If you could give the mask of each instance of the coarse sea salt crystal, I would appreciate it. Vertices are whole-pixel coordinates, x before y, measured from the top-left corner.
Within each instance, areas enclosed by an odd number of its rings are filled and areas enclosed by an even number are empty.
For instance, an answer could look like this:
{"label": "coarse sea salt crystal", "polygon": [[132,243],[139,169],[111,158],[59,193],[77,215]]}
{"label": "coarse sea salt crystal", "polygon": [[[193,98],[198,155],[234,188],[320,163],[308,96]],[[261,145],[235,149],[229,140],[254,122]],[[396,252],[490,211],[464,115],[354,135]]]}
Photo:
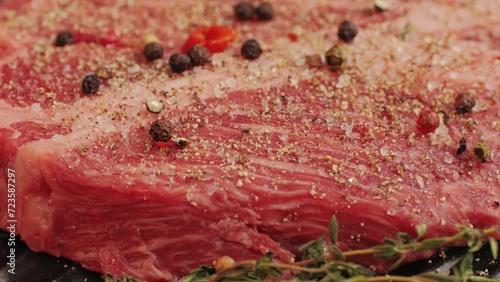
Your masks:
{"label": "coarse sea salt crystal", "polygon": [[415,177],[419,186],[422,188],[426,187],[425,186],[424,180],[423,179],[420,175],[416,175]]}
{"label": "coarse sea salt crystal", "polygon": [[380,154],[384,157],[386,157],[388,154],[389,150],[388,146],[384,146],[380,148]]}
{"label": "coarse sea salt crystal", "polygon": [[350,75],[346,74],[344,74],[339,77],[339,80],[336,85],[336,88],[341,89],[349,85],[350,83]]}
{"label": "coarse sea salt crystal", "polygon": [[33,103],[31,106],[31,110],[37,112],[41,110],[41,107],[39,103]]}
{"label": "coarse sea salt crystal", "polygon": [[446,163],[449,164],[453,163],[454,159],[453,156],[452,156],[447,152],[446,152],[443,160],[445,164]]}
{"label": "coarse sea salt crystal", "polygon": [[128,73],[132,74],[140,72],[141,68],[138,64],[134,64],[134,65],[128,68],[127,71]]}

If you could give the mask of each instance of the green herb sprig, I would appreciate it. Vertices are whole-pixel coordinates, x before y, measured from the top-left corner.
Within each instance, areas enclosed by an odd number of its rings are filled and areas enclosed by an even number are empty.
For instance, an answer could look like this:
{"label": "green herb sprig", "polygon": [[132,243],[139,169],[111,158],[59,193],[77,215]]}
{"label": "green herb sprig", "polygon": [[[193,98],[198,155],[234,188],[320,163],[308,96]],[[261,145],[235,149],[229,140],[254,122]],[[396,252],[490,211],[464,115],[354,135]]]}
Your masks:
{"label": "green herb sprig", "polygon": [[[179,282],[259,281],[280,281],[281,274],[286,271],[291,281],[342,281],[346,282],[365,281],[410,281],[414,282],[451,281],[455,282],[468,281],[496,281],[488,278],[474,276],[471,266],[473,259],[473,253],[479,250],[485,243],[489,243],[494,260],[498,255],[498,241],[490,236],[500,231],[500,225],[486,229],[476,229],[461,225],[457,227],[459,231],[453,236],[423,239],[428,227],[424,224],[416,226],[416,237],[414,238],[408,233],[402,232],[398,233],[395,239],[384,238],[383,244],[360,250],[342,251],[337,247],[338,225],[336,218],[332,217],[329,226],[329,243],[325,240],[326,234],[317,239],[306,243],[299,248],[302,253],[302,260],[294,263],[283,263],[275,262],[272,253],[268,253],[259,259],[237,262],[223,269],[216,271],[214,267],[202,266],[179,280]],[[424,273],[409,277],[393,275],[378,276],[372,271],[360,265],[345,261],[349,257],[364,255],[370,255],[395,260],[390,269],[397,268],[410,253],[431,250],[465,241],[469,249],[467,254],[458,265],[453,268],[451,275],[432,273]]]}

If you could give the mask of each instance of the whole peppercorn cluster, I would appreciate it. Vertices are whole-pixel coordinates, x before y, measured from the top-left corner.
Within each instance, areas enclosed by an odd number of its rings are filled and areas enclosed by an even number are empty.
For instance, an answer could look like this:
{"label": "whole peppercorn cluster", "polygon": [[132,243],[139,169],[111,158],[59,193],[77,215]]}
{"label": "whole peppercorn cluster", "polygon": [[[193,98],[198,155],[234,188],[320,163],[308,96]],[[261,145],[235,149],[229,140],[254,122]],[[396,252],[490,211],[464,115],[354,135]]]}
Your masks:
{"label": "whole peppercorn cluster", "polygon": [[211,55],[210,51],[202,45],[197,44],[193,46],[189,49],[187,53],[177,53],[172,55],[169,59],[169,65],[172,70],[177,73],[181,73],[191,68],[196,66],[200,66],[205,64],[210,63],[211,59],[210,60]]}
{"label": "whole peppercorn cluster", "polygon": [[256,16],[258,20],[267,21],[274,19],[274,12],[271,4],[267,2],[263,2],[255,7],[252,3],[246,1],[242,1],[234,6],[234,12],[237,19],[241,21],[245,21],[252,20]]}

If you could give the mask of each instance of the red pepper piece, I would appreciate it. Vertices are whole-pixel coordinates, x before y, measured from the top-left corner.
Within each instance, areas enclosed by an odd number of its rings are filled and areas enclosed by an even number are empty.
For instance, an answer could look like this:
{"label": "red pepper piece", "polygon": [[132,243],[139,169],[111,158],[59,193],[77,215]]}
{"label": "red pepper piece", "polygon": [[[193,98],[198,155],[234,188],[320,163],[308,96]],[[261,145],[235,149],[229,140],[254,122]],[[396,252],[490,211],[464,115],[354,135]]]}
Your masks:
{"label": "red pepper piece", "polygon": [[417,127],[422,134],[425,134],[433,132],[439,127],[440,123],[439,117],[437,113],[434,111],[430,109],[424,109],[420,114],[417,120]]}
{"label": "red pepper piece", "polygon": [[197,44],[200,44],[207,48],[211,53],[216,53],[224,51],[231,42],[235,40],[237,36],[237,32],[233,28],[229,27],[219,26],[204,26],[197,29],[192,33],[184,44],[182,48],[182,52],[187,52],[191,47]]}

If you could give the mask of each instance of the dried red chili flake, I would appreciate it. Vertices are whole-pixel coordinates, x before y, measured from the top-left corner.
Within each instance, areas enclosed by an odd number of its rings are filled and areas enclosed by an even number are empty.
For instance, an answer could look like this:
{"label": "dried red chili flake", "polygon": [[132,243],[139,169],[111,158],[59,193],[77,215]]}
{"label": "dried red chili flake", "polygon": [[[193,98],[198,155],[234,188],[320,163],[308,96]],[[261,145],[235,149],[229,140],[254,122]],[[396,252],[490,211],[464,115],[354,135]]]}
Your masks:
{"label": "dried red chili flake", "polygon": [[288,32],[287,37],[291,40],[289,41],[296,42],[298,41],[298,35],[294,33],[289,33]]}
{"label": "dried red chili flake", "polygon": [[225,50],[229,44],[235,40],[237,36],[236,30],[230,27],[220,26],[205,26],[197,28],[193,33],[192,32],[184,44],[181,50],[185,53],[188,52],[191,47],[197,44],[203,45],[205,47],[212,53],[217,53],[221,52]]}
{"label": "dried red chili flake", "polygon": [[440,121],[438,114],[434,111],[430,109],[424,109],[419,115],[419,116],[417,120],[417,127],[420,132],[424,134],[427,134],[433,132],[439,127]]}

